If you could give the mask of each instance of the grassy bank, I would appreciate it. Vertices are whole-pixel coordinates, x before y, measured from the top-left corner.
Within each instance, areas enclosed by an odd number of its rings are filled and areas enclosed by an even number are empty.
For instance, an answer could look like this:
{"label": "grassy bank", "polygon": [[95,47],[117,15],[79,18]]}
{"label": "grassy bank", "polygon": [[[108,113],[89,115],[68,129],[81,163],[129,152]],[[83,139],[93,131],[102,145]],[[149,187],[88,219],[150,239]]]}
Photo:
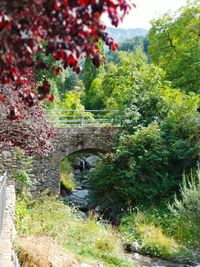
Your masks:
{"label": "grassy bank", "polygon": [[191,247],[187,246],[181,237],[188,235],[188,242],[191,242],[191,236],[185,232],[184,225],[177,221],[167,209],[159,208],[153,208],[149,209],[141,208],[132,212],[128,215],[123,218],[120,227],[120,231],[124,239],[124,243],[130,244],[134,242],[137,242],[139,248],[138,250],[141,254],[154,256],[165,259],[178,261],[183,262],[192,262],[195,260],[192,253]]}
{"label": "grassy bank", "polygon": [[168,259],[178,260],[182,262],[200,262],[200,185],[200,169],[198,168],[196,172],[192,172],[189,176],[183,176],[183,182],[180,190],[180,194],[179,198],[175,197],[173,204],[155,208],[145,208],[143,207],[135,209],[122,219],[120,230],[126,243],[137,242],[141,253],[152,255]]}
{"label": "grassy bank", "polygon": [[34,236],[36,237],[45,236],[51,237],[57,241],[63,248],[72,253],[77,259],[86,262],[97,261],[107,267],[121,266],[128,267],[133,265],[124,258],[122,246],[119,236],[113,228],[109,226],[104,226],[99,223],[91,216],[86,220],[81,219],[76,210],[72,209],[64,204],[59,198],[45,196],[47,197],[35,199],[19,197],[17,203],[17,229],[18,237],[23,236],[23,237]]}

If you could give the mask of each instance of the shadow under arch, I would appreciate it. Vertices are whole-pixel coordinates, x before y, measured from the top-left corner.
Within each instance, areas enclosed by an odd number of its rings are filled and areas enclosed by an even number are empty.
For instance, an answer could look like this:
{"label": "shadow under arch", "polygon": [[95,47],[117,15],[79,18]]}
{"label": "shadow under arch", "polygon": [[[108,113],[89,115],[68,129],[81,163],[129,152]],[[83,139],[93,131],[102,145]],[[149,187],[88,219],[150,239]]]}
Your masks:
{"label": "shadow under arch", "polygon": [[70,156],[82,153],[88,154],[86,153],[96,155],[101,154],[105,154],[111,151],[109,150],[104,149],[92,148],[87,148],[85,149],[78,149],[74,151],[74,149],[71,153],[70,151],[66,154],[64,158],[61,159],[61,161],[68,157],[70,157]]}

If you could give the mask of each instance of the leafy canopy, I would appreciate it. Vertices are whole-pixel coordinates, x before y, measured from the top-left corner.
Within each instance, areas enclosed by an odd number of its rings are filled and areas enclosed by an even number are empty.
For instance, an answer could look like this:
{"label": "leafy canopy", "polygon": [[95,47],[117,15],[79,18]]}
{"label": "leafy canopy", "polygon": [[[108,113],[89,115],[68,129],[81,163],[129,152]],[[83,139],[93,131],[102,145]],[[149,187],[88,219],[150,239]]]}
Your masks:
{"label": "leafy canopy", "polygon": [[200,19],[199,15],[200,11],[200,1],[189,1],[186,7],[182,8],[177,12],[173,14],[165,14],[158,19],[153,21],[149,36],[150,45],[149,50],[152,61],[162,68],[166,71],[166,78],[171,81],[174,87],[178,87],[188,92],[193,91],[199,93],[200,91],[200,81],[199,77],[200,69],[200,34],[199,36]]}

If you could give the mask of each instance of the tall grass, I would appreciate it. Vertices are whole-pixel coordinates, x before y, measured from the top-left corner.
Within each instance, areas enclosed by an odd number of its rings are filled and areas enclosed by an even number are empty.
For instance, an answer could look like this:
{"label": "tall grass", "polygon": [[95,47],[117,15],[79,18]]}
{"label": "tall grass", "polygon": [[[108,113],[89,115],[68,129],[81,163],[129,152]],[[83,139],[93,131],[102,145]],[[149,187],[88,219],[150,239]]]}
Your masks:
{"label": "tall grass", "polygon": [[195,174],[193,171],[189,176],[183,175],[183,181],[179,197],[175,197],[173,204],[155,208],[137,208],[128,215],[123,218],[120,228],[122,234],[125,240],[129,243],[137,241],[140,246],[140,252],[143,253],[170,259],[173,259],[185,262],[191,262],[200,261],[200,255],[199,251],[200,245],[200,169],[198,168]]}
{"label": "tall grass", "polygon": [[71,163],[68,158],[65,158],[60,164],[60,177],[61,185],[66,189],[69,191],[73,190],[75,187],[75,183],[73,175],[73,169],[71,165]]}
{"label": "tall grass", "polygon": [[81,219],[76,210],[64,205],[62,201],[57,198],[51,197],[44,197],[43,199],[39,198],[34,200],[32,199],[26,200],[22,198],[18,199],[17,204],[17,228],[18,236],[48,236],[52,237],[56,240],[67,250],[71,252],[79,259],[85,261],[95,260],[109,267],[120,266],[126,267],[133,266],[124,256],[121,242],[118,235],[111,226],[104,226],[99,223],[91,216],[86,220]]}
{"label": "tall grass", "polygon": [[[183,175],[183,183],[180,192],[181,195],[179,199],[176,196],[173,204],[168,206],[170,210],[175,217],[179,223],[176,228],[179,229],[177,236],[182,242],[186,242],[188,245],[195,246],[199,246],[200,242],[200,170],[198,166],[196,173],[191,172],[190,176]],[[180,231],[180,227],[181,229],[183,231]]]}

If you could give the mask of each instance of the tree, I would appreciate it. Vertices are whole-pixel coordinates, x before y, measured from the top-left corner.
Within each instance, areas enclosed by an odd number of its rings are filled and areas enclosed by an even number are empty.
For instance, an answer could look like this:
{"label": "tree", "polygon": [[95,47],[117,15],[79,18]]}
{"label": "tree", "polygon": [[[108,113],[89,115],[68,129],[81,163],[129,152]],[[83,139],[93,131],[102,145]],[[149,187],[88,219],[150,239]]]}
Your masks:
{"label": "tree", "polygon": [[[0,83],[5,86],[1,88],[0,97],[0,101],[4,109],[5,114],[4,119],[15,120],[20,121],[27,118],[27,114],[31,114],[32,118],[35,111],[40,108],[37,101],[48,99],[52,102],[54,98],[50,91],[50,83],[43,76],[43,81],[38,85],[36,71],[39,70],[52,70],[51,66],[43,61],[41,57],[37,57],[38,53],[53,56],[55,61],[55,66],[52,71],[56,74],[60,73],[62,67],[66,68],[70,67],[76,72],[80,72],[79,60],[84,57],[92,58],[94,64],[99,67],[102,57],[99,53],[99,49],[96,43],[100,37],[113,51],[118,47],[105,31],[105,27],[101,22],[101,16],[105,13],[107,13],[113,25],[117,26],[130,9],[132,5],[128,1],[122,0],[115,1],[107,0],[96,1],[92,0],[35,0],[31,1],[25,0],[2,0],[0,4]],[[12,138],[12,144],[18,143],[16,138]],[[40,129],[35,134],[39,136]],[[31,134],[32,128],[28,128]],[[15,97],[12,96],[14,91]]]}
{"label": "tree", "polygon": [[[179,89],[172,88],[169,81],[164,80],[165,74],[163,70],[152,64],[148,64],[148,61],[144,53],[140,50],[136,50],[134,54],[123,52],[119,52],[119,61],[118,66],[110,62],[109,67],[101,81],[104,95],[98,99],[103,99],[107,109],[118,109],[115,120],[121,126],[118,138],[114,144],[115,151],[106,155],[101,163],[92,175],[91,180],[93,188],[93,195],[95,202],[99,207],[103,214],[107,214],[114,217],[136,205],[147,205],[151,204],[159,205],[164,200],[169,201],[178,190],[181,182],[182,172],[189,173],[191,169],[196,167],[200,152],[200,141],[199,137],[200,129],[200,114],[198,110],[200,99],[199,95],[192,93],[189,94]],[[98,96],[100,90],[98,90],[96,96]]]}
{"label": "tree", "polygon": [[147,42],[147,41],[146,37],[141,36],[137,36],[132,39],[128,39],[124,41],[124,42],[119,45],[119,49],[120,51],[133,52],[138,48],[140,48],[144,50],[144,47]]}
{"label": "tree", "polygon": [[188,5],[172,15],[168,14],[165,14],[160,18],[152,22],[152,27],[149,35],[150,45],[149,50],[152,61],[162,67],[166,72],[166,78],[170,80],[175,88],[179,87],[183,90],[189,91],[200,92],[200,81],[199,77],[200,67],[200,37],[199,33],[200,21],[199,15],[200,11],[200,5],[199,1],[188,1]]}
{"label": "tree", "polygon": [[97,75],[97,69],[93,63],[91,59],[87,58],[84,63],[84,68],[82,78],[83,83],[85,87],[85,89],[86,95],[89,90],[92,82],[95,78]]}

